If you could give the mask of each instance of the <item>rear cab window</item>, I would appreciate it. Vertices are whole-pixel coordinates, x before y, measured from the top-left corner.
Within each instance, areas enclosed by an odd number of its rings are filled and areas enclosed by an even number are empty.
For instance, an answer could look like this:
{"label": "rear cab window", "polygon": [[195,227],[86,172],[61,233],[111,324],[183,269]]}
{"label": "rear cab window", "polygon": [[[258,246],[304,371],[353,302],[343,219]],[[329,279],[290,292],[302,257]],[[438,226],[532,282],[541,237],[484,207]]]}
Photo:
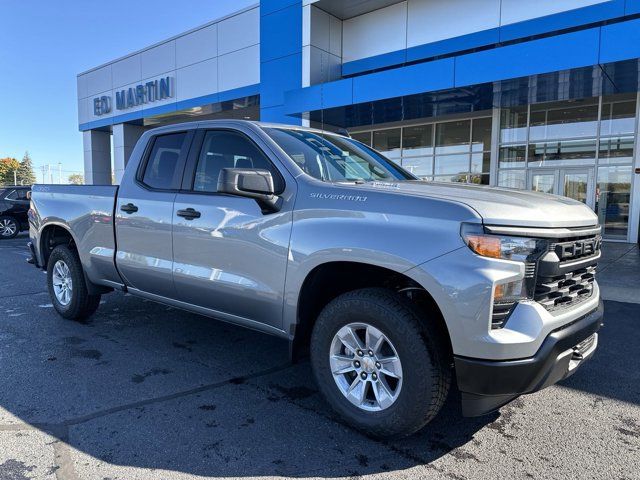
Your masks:
{"label": "rear cab window", "polygon": [[157,136],[152,139],[153,145],[148,155],[142,176],[139,180],[145,185],[153,189],[166,190],[175,190],[179,189],[183,172],[189,136],[187,132],[179,132]]}

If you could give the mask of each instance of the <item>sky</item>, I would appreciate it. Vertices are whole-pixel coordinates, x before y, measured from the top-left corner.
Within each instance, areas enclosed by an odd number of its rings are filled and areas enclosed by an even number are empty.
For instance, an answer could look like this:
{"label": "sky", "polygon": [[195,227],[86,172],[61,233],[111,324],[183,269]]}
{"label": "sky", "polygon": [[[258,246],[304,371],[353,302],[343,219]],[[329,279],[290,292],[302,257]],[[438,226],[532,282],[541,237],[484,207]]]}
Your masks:
{"label": "sky", "polygon": [[70,173],[81,173],[83,169],[82,135],[78,130],[76,75],[81,72],[256,3],[257,0],[157,0],[151,2],[136,0],[110,0],[106,2],[91,0],[0,0],[0,158],[14,157],[20,160],[27,150],[31,154],[38,180],[42,181],[42,165],[51,164],[58,173],[58,162],[62,164],[64,182]]}

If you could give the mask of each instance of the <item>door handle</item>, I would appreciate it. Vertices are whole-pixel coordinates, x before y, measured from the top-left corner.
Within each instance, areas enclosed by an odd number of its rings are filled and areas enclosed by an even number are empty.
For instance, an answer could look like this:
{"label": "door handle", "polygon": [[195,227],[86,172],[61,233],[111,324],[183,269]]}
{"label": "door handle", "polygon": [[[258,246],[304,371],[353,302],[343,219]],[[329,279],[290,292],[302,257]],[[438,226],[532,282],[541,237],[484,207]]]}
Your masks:
{"label": "door handle", "polygon": [[120,207],[121,211],[125,212],[126,213],[131,214],[138,211],[138,207],[135,205],[131,203],[129,203],[124,205],[123,205]]}
{"label": "door handle", "polygon": [[178,216],[182,217],[188,220],[192,220],[198,218],[200,218],[201,214],[200,212],[192,208],[188,208],[183,210],[179,210],[176,212]]}

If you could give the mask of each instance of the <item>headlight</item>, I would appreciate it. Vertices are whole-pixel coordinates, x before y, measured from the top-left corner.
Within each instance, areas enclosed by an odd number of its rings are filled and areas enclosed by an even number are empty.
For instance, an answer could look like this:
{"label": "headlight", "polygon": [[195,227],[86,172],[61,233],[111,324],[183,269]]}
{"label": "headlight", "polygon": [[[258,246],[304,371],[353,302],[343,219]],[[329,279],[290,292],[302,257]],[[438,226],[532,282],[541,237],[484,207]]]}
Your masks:
{"label": "headlight", "polygon": [[544,247],[544,240],[530,238],[495,235],[485,233],[482,225],[463,223],[461,230],[461,236],[468,247],[478,255],[495,258],[525,262],[534,260],[537,255],[543,251]]}
{"label": "headlight", "polygon": [[[468,247],[475,253],[482,256],[507,260],[517,261],[527,264],[535,269],[535,262],[547,250],[547,244],[545,240],[530,238],[486,234],[482,225],[464,223],[461,228],[461,236]],[[535,287],[534,271],[527,267],[525,277],[510,282],[494,284],[493,293],[493,301],[491,317],[491,329],[498,329],[504,326],[513,308],[519,301],[533,298]]]}

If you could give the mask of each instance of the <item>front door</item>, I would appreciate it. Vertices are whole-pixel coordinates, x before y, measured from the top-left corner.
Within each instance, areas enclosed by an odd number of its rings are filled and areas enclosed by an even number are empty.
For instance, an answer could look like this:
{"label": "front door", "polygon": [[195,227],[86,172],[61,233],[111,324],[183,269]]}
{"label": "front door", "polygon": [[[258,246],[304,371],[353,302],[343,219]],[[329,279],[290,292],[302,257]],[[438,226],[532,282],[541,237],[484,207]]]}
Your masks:
{"label": "front door", "polygon": [[532,169],[530,172],[530,189],[534,191],[565,196],[581,202],[587,205],[593,209],[595,205],[594,172],[594,168],[562,168],[558,169]]}
{"label": "front door", "polygon": [[[292,210],[296,183],[283,168],[281,172],[273,164],[279,160],[267,157],[261,146],[239,131],[219,129],[198,133],[185,173],[182,191],[177,194],[173,218],[173,238],[174,252],[173,275],[178,300],[215,312],[223,318],[247,325],[257,322],[281,329],[284,287],[292,220]],[[284,200],[279,212],[264,212],[254,199],[217,193],[218,176],[223,168],[265,169],[271,171],[277,191]]]}

